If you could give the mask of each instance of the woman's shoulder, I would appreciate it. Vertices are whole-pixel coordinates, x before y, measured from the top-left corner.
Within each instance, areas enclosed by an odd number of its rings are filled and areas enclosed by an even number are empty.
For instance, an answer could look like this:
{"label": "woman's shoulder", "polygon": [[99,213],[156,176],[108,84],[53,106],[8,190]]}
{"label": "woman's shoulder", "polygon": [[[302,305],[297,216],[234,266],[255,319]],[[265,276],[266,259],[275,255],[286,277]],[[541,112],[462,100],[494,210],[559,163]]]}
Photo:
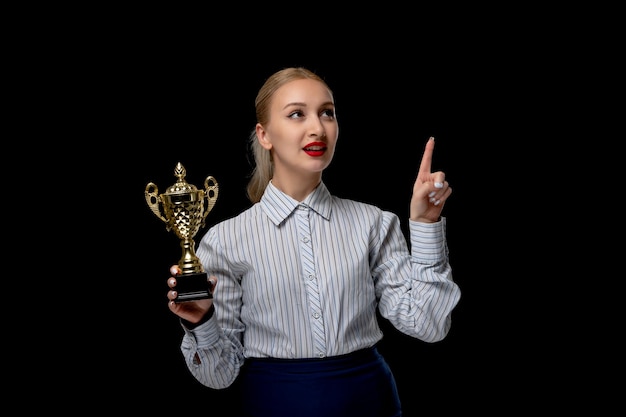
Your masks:
{"label": "woman's shoulder", "polygon": [[359,214],[371,216],[382,216],[388,213],[388,214],[395,215],[395,214],[386,211],[374,204],[349,198],[345,198],[336,196],[332,196],[333,206],[337,209],[343,211],[348,211],[354,214]]}
{"label": "woman's shoulder", "polygon": [[332,195],[333,204],[340,206],[350,206],[357,207],[364,210],[372,210],[376,211],[381,210],[379,207],[371,203],[350,198],[335,196],[337,195]]}

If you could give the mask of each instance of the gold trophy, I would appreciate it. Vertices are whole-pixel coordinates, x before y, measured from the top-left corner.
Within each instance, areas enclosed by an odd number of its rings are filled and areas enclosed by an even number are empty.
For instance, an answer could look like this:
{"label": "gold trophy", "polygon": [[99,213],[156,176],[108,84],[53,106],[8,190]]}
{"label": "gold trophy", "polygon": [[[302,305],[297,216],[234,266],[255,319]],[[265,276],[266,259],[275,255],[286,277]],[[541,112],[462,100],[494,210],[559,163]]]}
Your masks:
{"label": "gold trophy", "polygon": [[208,176],[204,181],[205,190],[199,189],[185,181],[186,171],[180,161],[175,168],[174,174],[178,179],[176,183],[167,189],[166,193],[158,194],[158,187],[152,182],[148,183],[145,190],[145,198],[148,205],[155,215],[165,223],[167,232],[173,230],[181,240],[182,254],[178,264],[182,272],[177,278],[176,290],[178,294],[176,302],[180,302],[212,298],[209,286],[207,274],[195,252],[195,243],[193,239],[201,227],[205,226],[205,219],[214,206],[218,195],[218,184],[213,176]]}

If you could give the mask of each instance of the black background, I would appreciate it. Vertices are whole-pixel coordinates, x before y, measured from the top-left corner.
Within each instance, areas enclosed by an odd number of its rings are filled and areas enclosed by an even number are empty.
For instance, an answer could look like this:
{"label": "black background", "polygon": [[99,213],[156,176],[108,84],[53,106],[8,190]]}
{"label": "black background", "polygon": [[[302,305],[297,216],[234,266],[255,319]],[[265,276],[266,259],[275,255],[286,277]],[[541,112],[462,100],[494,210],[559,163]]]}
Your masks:
{"label": "black background", "polygon": [[176,10],[167,5],[80,8],[55,6],[13,16],[5,44],[5,146],[3,155],[5,210],[5,349],[5,378],[20,409],[134,412],[170,411],[180,414],[227,414],[230,392],[204,389],[187,372],[179,350],[181,328],[166,306],[168,267],[179,258],[178,241],[149,210],[143,195],[148,181],[164,189],[173,182],[173,168],[180,160],[187,169],[189,182],[199,185],[211,174],[221,183],[219,201],[206,220],[211,225],[248,207],[244,190],[249,169],[246,138],[254,125],[254,98],[265,77],[284,66],[304,65],[324,76],[335,93],[340,133],[335,159],[323,178],[333,194],[376,204],[406,219],[411,188],[426,139],[437,137],[433,168],[445,171],[454,192],[444,208],[453,274],[463,293],[446,340],[430,345],[406,337],[387,327],[380,347],[395,373],[407,417],[454,411],[507,414],[523,411],[600,408],[619,397],[609,385],[600,402],[591,388],[605,387],[605,371],[620,376],[610,352],[620,332],[600,327],[611,317],[618,317],[605,295],[617,295],[613,262],[620,259],[606,250],[604,231],[614,235],[619,217],[605,213],[615,202],[615,173],[621,153],[608,151],[622,129],[610,123],[618,118],[618,91],[619,55],[611,52],[616,36],[610,13],[562,17],[544,9],[518,8],[511,12],[478,5],[445,5],[443,11],[399,7],[393,4],[339,8],[326,5],[292,5],[220,4],[223,10]]}

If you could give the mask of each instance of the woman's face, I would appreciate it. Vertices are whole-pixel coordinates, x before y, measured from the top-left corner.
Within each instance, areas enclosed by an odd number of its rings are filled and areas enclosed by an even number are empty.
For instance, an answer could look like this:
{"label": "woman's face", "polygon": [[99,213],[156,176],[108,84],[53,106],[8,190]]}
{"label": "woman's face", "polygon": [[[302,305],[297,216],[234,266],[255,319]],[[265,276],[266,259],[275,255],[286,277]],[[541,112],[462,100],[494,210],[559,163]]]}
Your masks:
{"label": "woman's face", "polygon": [[301,175],[307,173],[321,173],[330,163],[333,157],[336,143],[338,138],[338,129],[333,98],[330,92],[323,84],[318,81],[307,79],[301,79],[292,81],[280,87],[272,96],[269,122],[264,126],[257,125],[257,135],[262,146],[266,149],[272,149],[275,175],[284,172],[294,175]]}

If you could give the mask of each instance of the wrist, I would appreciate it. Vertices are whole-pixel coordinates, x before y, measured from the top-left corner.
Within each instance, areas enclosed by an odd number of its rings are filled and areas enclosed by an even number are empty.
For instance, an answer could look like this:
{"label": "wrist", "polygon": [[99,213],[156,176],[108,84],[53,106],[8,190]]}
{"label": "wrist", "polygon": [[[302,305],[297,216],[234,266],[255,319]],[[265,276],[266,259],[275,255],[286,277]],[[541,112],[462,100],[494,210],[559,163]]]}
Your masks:
{"label": "wrist", "polygon": [[198,322],[194,323],[191,322],[185,319],[180,318],[186,328],[187,327],[188,329],[192,329],[200,325],[205,323],[212,318],[213,314],[214,316],[215,309],[213,304],[212,303],[209,309],[205,314]]}

